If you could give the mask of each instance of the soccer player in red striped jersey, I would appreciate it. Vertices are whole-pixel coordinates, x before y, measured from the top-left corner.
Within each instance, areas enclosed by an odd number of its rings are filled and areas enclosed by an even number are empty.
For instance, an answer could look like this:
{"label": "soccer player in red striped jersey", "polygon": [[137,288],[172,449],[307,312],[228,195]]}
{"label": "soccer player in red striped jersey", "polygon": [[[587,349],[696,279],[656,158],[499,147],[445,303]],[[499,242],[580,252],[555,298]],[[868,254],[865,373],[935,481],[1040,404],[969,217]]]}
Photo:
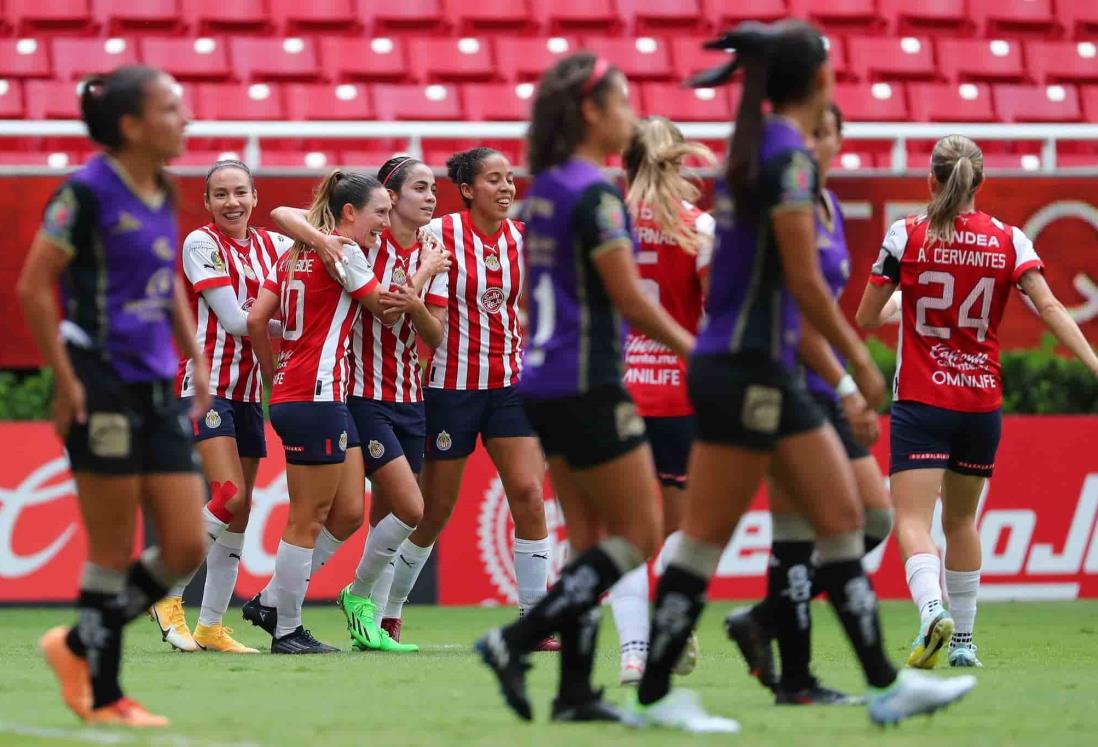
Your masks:
{"label": "soccer player in red striped jersey", "polygon": [[[165,641],[182,651],[206,650],[235,653],[256,653],[233,639],[222,620],[235,586],[259,460],[267,455],[261,403],[262,391],[259,368],[247,334],[247,314],[275,260],[289,248],[290,240],[282,235],[249,225],[258,196],[250,169],[238,160],[221,160],[212,165],[206,176],[204,203],[212,222],[191,232],[184,241],[182,253],[183,279],[197,324],[195,338],[212,364],[210,391],[213,401],[209,410],[193,422],[194,436],[212,498],[204,512],[214,517],[209,534],[216,534],[221,521],[229,524],[208,550],[206,578],[199,621],[192,638],[182,607],[182,594],[194,574],[176,584],[166,597],[150,609],[150,616],[158,625]],[[183,398],[194,397],[193,360],[180,360],[176,392]],[[271,334],[280,335],[280,323],[272,322]]]}
{"label": "soccer player in red striped jersey", "polygon": [[[443,337],[430,366],[425,394],[427,430],[425,461],[421,483],[425,502],[424,519],[399,551],[403,562],[396,565],[393,589],[411,589],[457,501],[466,458],[473,452],[478,434],[498,470],[515,522],[514,558],[519,612],[532,607],[546,593],[551,549],[543,503],[544,459],[515,389],[521,369],[522,337],[519,314],[524,272],[522,256],[522,224],[507,217],[516,194],[511,164],[500,152],[480,146],[454,155],[448,162],[449,177],[460,190],[466,209],[432,220],[430,229],[452,256],[449,272],[433,278],[426,301],[443,326]],[[403,601],[394,592],[389,609],[395,613]],[[558,650],[554,639],[542,642],[544,650]]]}
{"label": "soccer player in red striped jersey", "polygon": [[[983,181],[983,154],[974,142],[955,134],[939,141],[934,148],[928,180],[932,195],[926,214],[897,221],[890,227],[856,315],[859,325],[874,329],[883,322],[883,310],[897,286],[901,289],[901,327],[891,424],[891,489],[896,511],[896,530],[910,590],[920,614],[920,630],[913,643],[908,666],[933,669],[947,644],[950,666],[980,667],[972,637],[981,564],[981,547],[975,519],[979,498],[993,470],[1001,429],[1001,387],[998,328],[1013,285],[1026,295],[1057,339],[1098,375],[1098,359],[1074,321],[1049,289],[1032,243],[1020,230],[976,209],[975,196]],[[934,506],[940,492],[943,502],[942,523],[947,543],[945,579],[951,610],[944,609],[940,582],[941,562],[930,532]]]}
{"label": "soccer player in red striped jersey", "polygon": [[[360,513],[364,485],[362,458],[354,425],[346,407],[348,368],[346,357],[350,333],[363,306],[380,315],[379,285],[361,247],[373,245],[388,226],[390,202],[387,192],[374,177],[352,172],[335,171],[322,182],[307,217],[315,228],[353,240],[343,248],[346,263],[338,265],[343,275],[338,281],[329,276],[315,249],[299,241],[275,266],[250,313],[248,325],[265,380],[272,381],[270,416],[286,453],[290,514],[276,555],[275,572],[269,586],[244,609],[246,619],[273,632],[272,652],[289,654],[330,653],[339,650],[316,640],[301,624],[301,608],[312,569],[313,549],[325,518],[344,483],[353,484],[349,493],[358,495]],[[279,309],[284,323],[283,342],[276,368],[269,341],[261,334]],[[254,614],[260,606],[268,608],[262,617]]]}
{"label": "soccer player in red striped jersey", "polygon": [[[697,332],[708,275],[714,229],[713,218],[693,205],[700,190],[681,174],[682,160],[688,155],[712,162],[713,155],[704,145],[686,142],[680,130],[665,117],[650,117],[638,122],[623,158],[630,187],[627,197],[637,243],[637,265],[645,292],[691,334]],[[686,364],[671,349],[632,329],[626,338],[625,373],[624,381],[645,423],[661,488],[665,535],[675,533],[679,525],[689,456],[694,437],[694,420],[686,389]],[[649,589],[647,565],[627,573],[611,590],[609,596],[621,647],[620,684],[637,684],[643,674],[649,644]],[[674,670],[679,674],[688,674],[697,663],[697,641],[693,636]],[[673,544],[678,535],[671,536],[667,544]]]}

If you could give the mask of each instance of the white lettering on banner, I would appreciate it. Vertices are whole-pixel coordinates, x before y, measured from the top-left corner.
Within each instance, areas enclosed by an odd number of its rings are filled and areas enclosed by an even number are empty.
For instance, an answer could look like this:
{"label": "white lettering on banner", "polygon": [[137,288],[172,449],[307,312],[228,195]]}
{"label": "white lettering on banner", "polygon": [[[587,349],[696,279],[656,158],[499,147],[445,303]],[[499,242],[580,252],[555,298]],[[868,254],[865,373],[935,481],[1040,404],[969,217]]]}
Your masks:
{"label": "white lettering on banner", "polygon": [[[27,556],[15,553],[13,539],[17,521],[24,508],[44,504],[74,494],[74,484],[68,473],[68,463],[66,458],[58,457],[38,467],[12,490],[0,489],[0,578],[18,578],[30,575],[47,565],[63,548],[78,530],[75,522],[59,530],[58,536],[44,548]],[[66,479],[49,484],[52,480],[61,476]]]}
{"label": "white lettering on banner", "polygon": [[[1036,523],[1036,516],[1033,511],[1025,509],[1013,509],[1009,510],[987,510],[979,530],[983,555],[982,571],[983,575],[1015,575],[1021,572]],[[1006,545],[1001,553],[996,552],[1000,537],[1003,531],[1007,532]]]}
{"label": "white lettering on banner", "polygon": [[771,518],[768,511],[748,511],[742,517],[730,542],[722,555],[716,572],[717,576],[763,576],[767,570],[772,534]]}
{"label": "white lettering on banner", "polygon": [[[1063,218],[1078,218],[1098,231],[1098,209],[1086,202],[1069,200],[1050,203],[1033,214],[1029,219],[1022,232],[1036,244],[1040,233],[1051,223]],[[1082,324],[1098,318],[1098,285],[1086,271],[1075,274],[1072,287],[1087,300],[1079,305],[1069,305],[1065,302],[1068,312],[1076,322]],[[1028,307],[1036,313],[1036,309],[1027,295],[1022,294],[1022,298]],[[1054,289],[1061,299],[1060,290]]]}
{"label": "white lettering on banner", "polygon": [[1027,573],[1044,574],[1078,573],[1098,508],[1098,475],[1088,475],[1083,487],[1062,553],[1056,554],[1051,543],[1038,543],[1033,545],[1026,568]]}

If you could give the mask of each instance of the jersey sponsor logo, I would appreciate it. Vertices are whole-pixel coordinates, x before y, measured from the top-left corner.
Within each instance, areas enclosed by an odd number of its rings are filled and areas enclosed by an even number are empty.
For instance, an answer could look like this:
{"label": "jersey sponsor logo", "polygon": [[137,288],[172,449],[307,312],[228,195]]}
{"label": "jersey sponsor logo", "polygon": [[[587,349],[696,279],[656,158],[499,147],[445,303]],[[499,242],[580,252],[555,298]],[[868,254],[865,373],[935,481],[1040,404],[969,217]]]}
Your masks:
{"label": "jersey sponsor logo", "polygon": [[226,273],[226,268],[219,250],[215,249],[210,252],[207,263],[204,263],[204,267],[219,273]]}
{"label": "jersey sponsor logo", "polygon": [[112,234],[120,234],[139,230],[142,228],[142,224],[138,219],[128,212],[123,210],[119,213],[117,222],[111,230]]}
{"label": "jersey sponsor logo", "polygon": [[480,304],[482,308],[490,313],[497,313],[501,309],[505,302],[505,296],[501,288],[489,288],[480,296]]}
{"label": "jersey sponsor logo", "polygon": [[946,231],[938,234],[927,229],[927,240],[932,243],[940,243],[949,245],[958,244],[976,245],[981,247],[1000,248],[1001,244],[996,236],[972,231],[960,230]]}
{"label": "jersey sponsor logo", "polygon": [[210,409],[206,414],[204,420],[206,426],[211,429],[216,429],[220,427],[222,423],[222,419],[219,413],[214,409]]}
{"label": "jersey sponsor logo", "polygon": [[751,385],[746,388],[741,414],[741,423],[745,429],[766,434],[773,434],[777,432],[779,426],[782,406],[782,392],[775,388],[758,385]]}
{"label": "jersey sponsor logo", "polygon": [[88,419],[88,444],[90,452],[97,457],[108,458],[125,458],[131,455],[131,432],[130,423],[126,416],[120,413],[111,413],[97,412],[90,415]]}
{"label": "jersey sponsor logo", "polygon": [[999,386],[998,376],[991,372],[988,353],[984,352],[974,354],[961,352],[939,342],[930,348],[930,358],[940,369],[931,373],[931,379],[934,384],[941,386],[952,386],[993,390]]}
{"label": "jersey sponsor logo", "polygon": [[453,443],[450,434],[444,430],[437,435],[435,443],[436,448],[440,451],[449,451],[452,447]]}
{"label": "jersey sponsor logo", "polygon": [[488,253],[485,257],[484,261],[486,268],[494,272],[499,270],[501,266],[499,258],[493,253]]}
{"label": "jersey sponsor logo", "polygon": [[370,440],[368,444],[368,452],[371,458],[375,459],[380,459],[385,453],[385,448],[383,444],[376,440]]}

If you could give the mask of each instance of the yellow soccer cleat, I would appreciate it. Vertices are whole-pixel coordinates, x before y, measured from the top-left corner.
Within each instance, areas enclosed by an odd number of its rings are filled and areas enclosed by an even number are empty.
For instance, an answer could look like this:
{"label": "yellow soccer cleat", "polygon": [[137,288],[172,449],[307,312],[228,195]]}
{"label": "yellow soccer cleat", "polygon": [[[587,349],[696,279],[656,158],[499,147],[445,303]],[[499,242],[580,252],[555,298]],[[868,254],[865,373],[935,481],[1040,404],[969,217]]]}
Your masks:
{"label": "yellow soccer cleat", "polygon": [[192,652],[197,651],[198,647],[193,638],[187,624],[183,610],[181,597],[165,597],[150,608],[147,615],[158,625],[163,639],[179,651]]}
{"label": "yellow soccer cleat", "polygon": [[933,669],[937,664],[942,649],[948,646],[955,628],[954,621],[948,611],[943,610],[936,615],[925,628],[921,630],[912,643],[911,652],[906,663],[909,667],[921,669]]}
{"label": "yellow soccer cleat", "polygon": [[233,629],[220,624],[207,626],[199,623],[195,629],[193,637],[194,641],[199,648],[206,651],[241,654],[250,654],[259,653],[257,649],[249,647],[237,641],[232,637]]}

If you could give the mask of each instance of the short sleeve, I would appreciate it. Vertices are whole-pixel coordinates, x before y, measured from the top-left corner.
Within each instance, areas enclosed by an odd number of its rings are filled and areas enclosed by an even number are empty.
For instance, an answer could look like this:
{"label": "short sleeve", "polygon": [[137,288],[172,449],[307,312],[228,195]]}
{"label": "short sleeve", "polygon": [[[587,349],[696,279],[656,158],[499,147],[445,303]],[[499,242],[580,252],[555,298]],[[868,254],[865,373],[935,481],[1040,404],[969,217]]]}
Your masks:
{"label": "short sleeve", "polygon": [[906,220],[902,219],[894,222],[885,236],[878,258],[871,269],[870,282],[876,285],[897,285],[900,281],[900,263],[907,245],[908,236]]}
{"label": "short sleeve", "polygon": [[280,295],[281,283],[279,275],[280,267],[284,267],[285,261],[281,261],[273,264],[263,282],[263,289],[270,291],[276,295]]}
{"label": "short sleeve", "polygon": [[94,194],[88,186],[76,181],[69,181],[59,187],[50,200],[44,212],[40,233],[61,250],[73,257],[91,248],[91,237],[96,223],[97,202]]}
{"label": "short sleeve", "polygon": [[612,249],[633,246],[627,210],[620,193],[612,184],[601,182],[592,185],[583,192],[576,204],[573,214],[573,226],[578,245],[581,251],[592,258]]}
{"label": "short sleeve", "polygon": [[231,280],[220,248],[215,240],[202,230],[194,230],[184,240],[182,255],[182,262],[184,275],[197,293],[210,288],[231,285]]}
{"label": "short sleeve", "polygon": [[1017,284],[1024,273],[1031,269],[1044,270],[1044,264],[1036,252],[1032,241],[1018,227],[1011,227],[1012,239],[1015,252],[1015,264],[1012,275],[1012,281]]}
{"label": "short sleeve", "polygon": [[346,260],[345,268],[347,280],[345,288],[352,298],[358,300],[372,292],[379,285],[372,267],[361,248],[353,245],[344,245],[344,256]]}
{"label": "short sleeve", "polygon": [[280,257],[292,248],[294,241],[293,239],[285,235],[272,231],[268,231],[276,252],[276,256]]}
{"label": "short sleeve", "polygon": [[432,277],[427,287],[427,293],[425,301],[427,305],[445,308],[449,302],[449,272],[443,272]]}
{"label": "short sleeve", "polygon": [[759,183],[762,198],[769,213],[773,213],[788,210],[813,210],[817,197],[817,173],[815,163],[807,153],[799,150],[787,150],[776,155],[763,164],[760,170]]}
{"label": "short sleeve", "polygon": [[695,263],[697,274],[701,276],[707,273],[711,262],[715,237],[715,220],[709,213],[699,213],[695,223],[695,228],[698,238],[697,254]]}

